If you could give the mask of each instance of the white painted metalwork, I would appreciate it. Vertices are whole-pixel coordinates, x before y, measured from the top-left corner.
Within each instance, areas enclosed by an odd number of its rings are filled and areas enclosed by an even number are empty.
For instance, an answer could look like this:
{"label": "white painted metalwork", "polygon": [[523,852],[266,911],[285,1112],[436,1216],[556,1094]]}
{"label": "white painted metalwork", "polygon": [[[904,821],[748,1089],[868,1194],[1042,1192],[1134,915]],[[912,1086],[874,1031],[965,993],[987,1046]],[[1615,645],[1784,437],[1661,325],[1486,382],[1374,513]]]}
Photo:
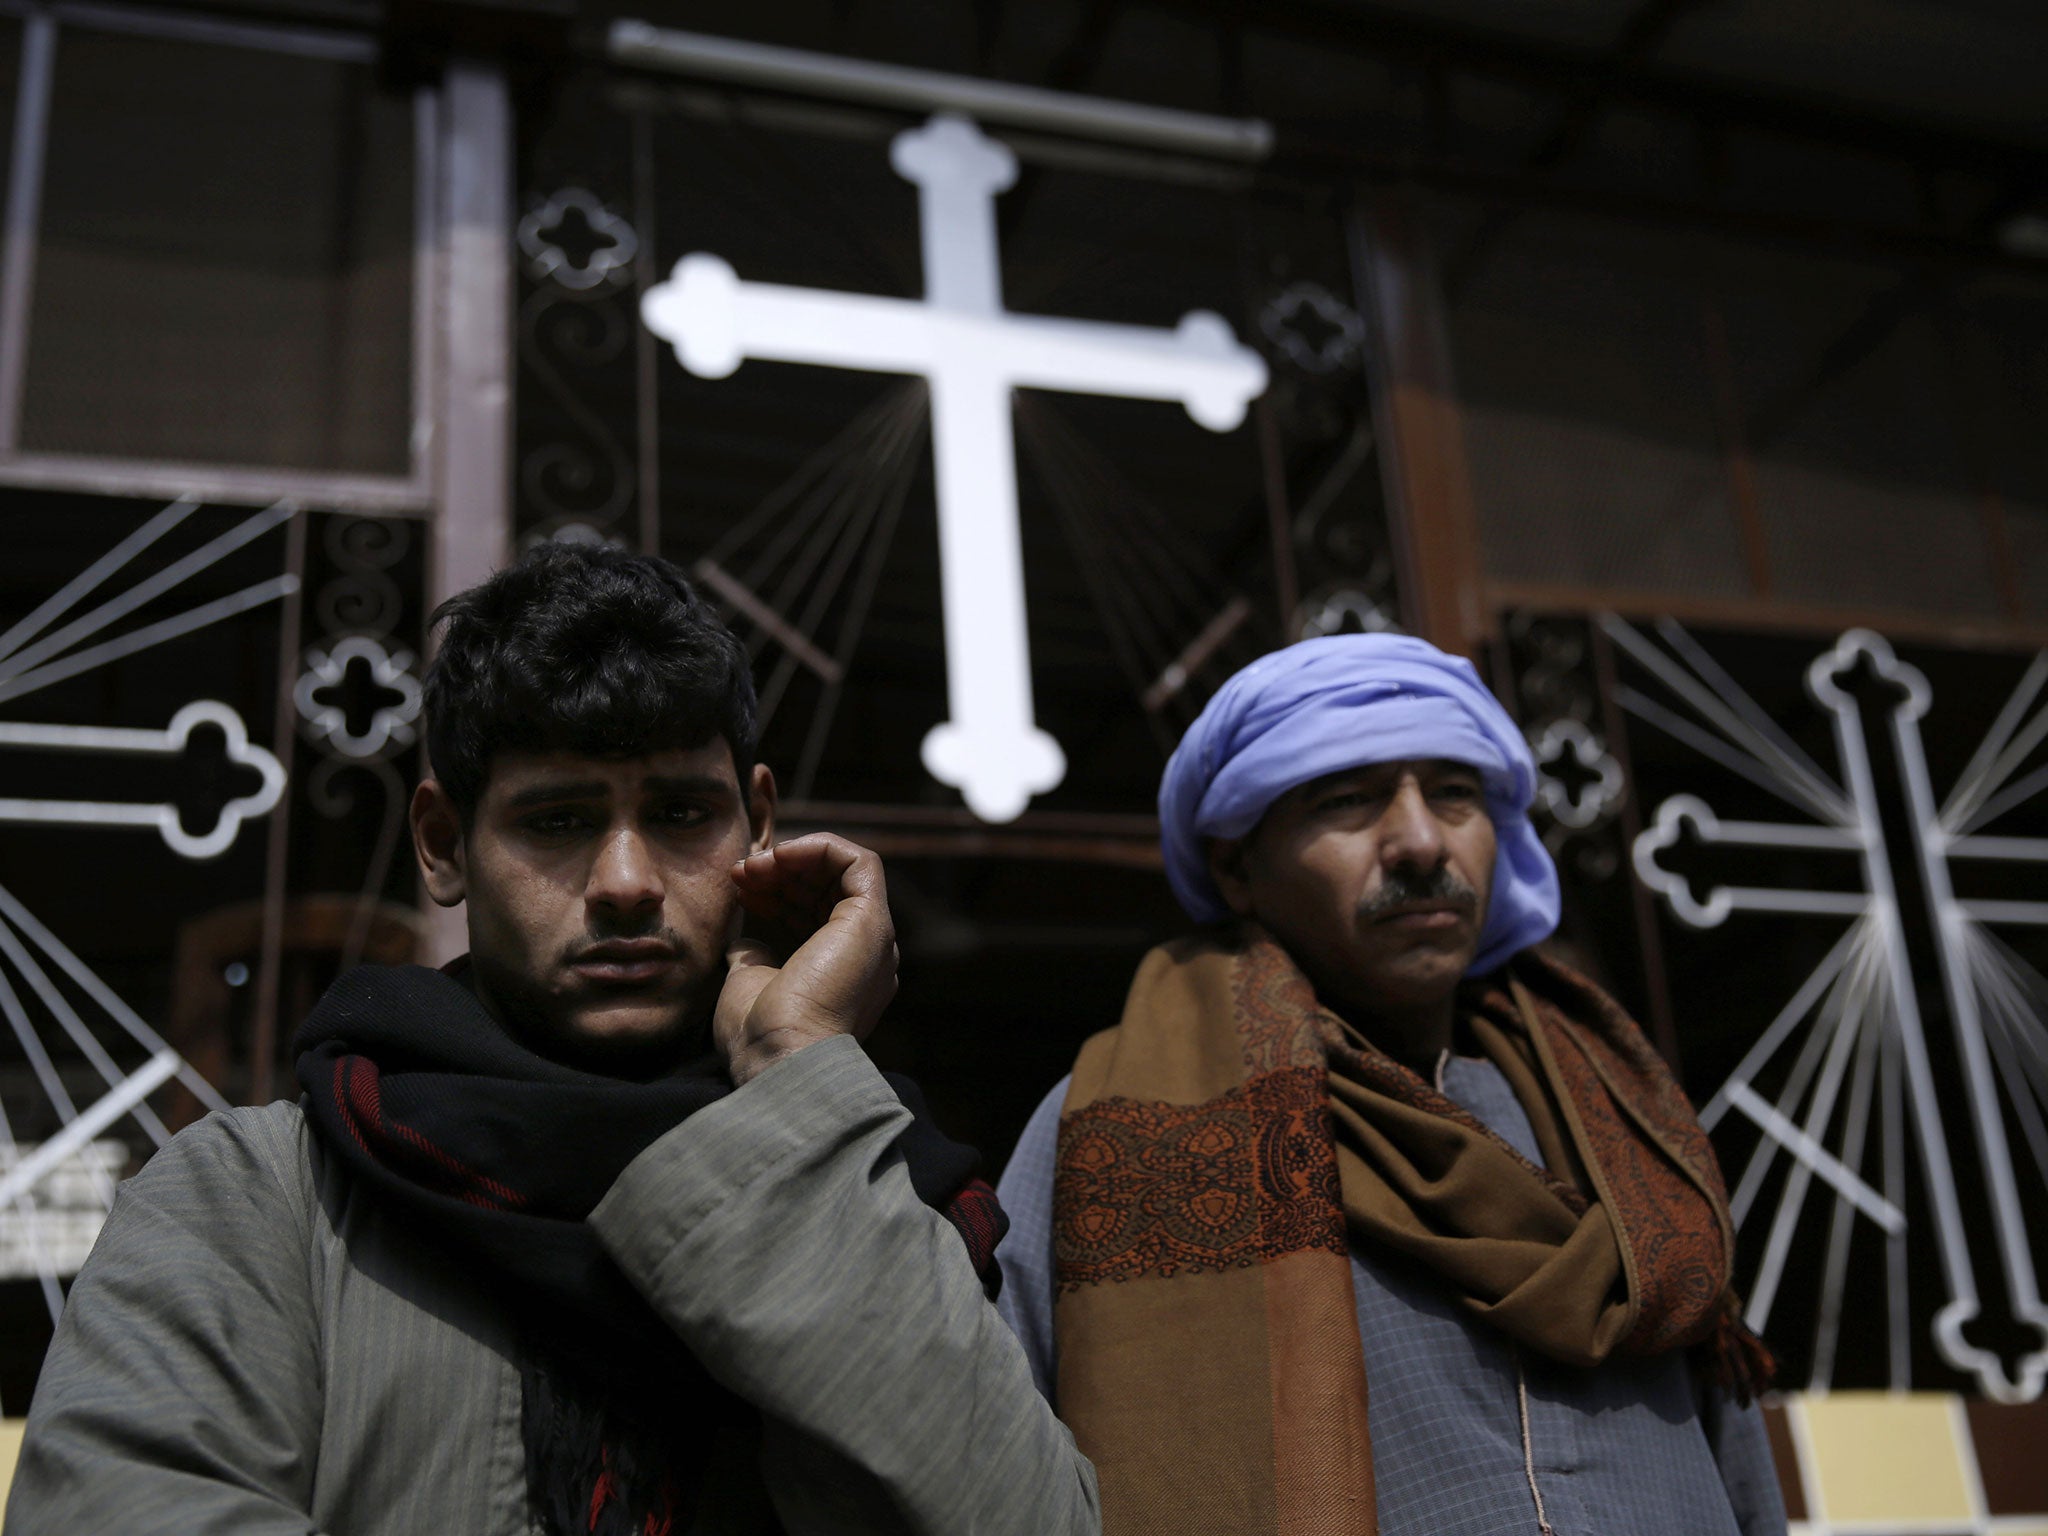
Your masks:
{"label": "white painted metalwork", "polygon": [[261,778],[259,788],[222,806],[212,827],[200,834],[186,831],[176,803],[0,798],[0,822],[55,823],[83,826],[135,826],[155,828],[174,851],[191,860],[215,858],[233,844],[243,820],[269,812],[283,796],[285,769],[271,752],[250,742],[242,719],[231,707],[217,701],[200,700],[181,707],[164,730],[26,724],[0,721],[0,747],[31,747],[63,751],[179,757],[186,751],[192,733],[203,725],[217,728],[224,734],[229,761],[255,770]]}
{"label": "white painted metalwork", "polygon": [[[358,635],[345,637],[328,649],[308,648],[304,657],[306,669],[295,684],[294,704],[315,739],[324,741],[348,758],[369,758],[381,754],[390,744],[409,745],[414,738],[413,723],[421,709],[421,684],[411,673],[416,657],[405,647],[389,653],[376,638]],[[398,702],[375,710],[362,733],[349,731],[344,709],[338,704],[322,704],[317,695],[344,683],[349,666],[359,660],[367,664],[373,684],[399,694]]]}
{"label": "white painted metalwork", "polygon": [[[7,633],[15,645],[0,655],[0,701],[28,691],[68,677],[85,668],[62,670],[85,655],[95,655],[92,667],[130,651],[97,654],[107,647],[76,653],[61,663],[51,660],[83,639],[88,639],[260,537],[294,513],[289,502],[277,502],[178,559],[42,639],[32,637],[67,608],[122,567],[171,525],[163,521],[182,506],[190,511],[190,498],[181,498],[91,566]],[[289,587],[265,581],[137,632],[155,642],[245,610],[239,604],[250,597],[250,607],[293,590],[293,578],[278,578]]]}
{"label": "white painted metalwork", "polygon": [[1270,155],[1275,138],[1271,125],[1260,119],[1236,119],[1136,104],[653,26],[643,21],[622,18],[611,23],[606,45],[613,60],[638,67],[836,99],[907,108],[914,111],[962,113],[987,121],[1070,134],[1082,138],[1256,162]]}
{"label": "white painted metalwork", "polygon": [[[0,922],[13,927],[23,940],[35,947],[137,1044],[155,1054],[167,1049],[165,1040],[5,888],[0,886]],[[228,1103],[203,1076],[187,1064],[178,1069],[178,1077],[209,1109],[226,1111]],[[16,951],[8,946],[5,951],[11,958]]]}
{"label": "white painted metalwork", "polygon": [[149,1094],[175,1076],[183,1062],[176,1052],[166,1049],[151,1057],[150,1061],[71,1120],[57,1134],[20,1159],[0,1177],[0,1204],[11,1203],[124,1115],[129,1113]]}
{"label": "white painted metalwork", "polygon": [[1635,868],[1643,882],[1666,899],[1675,916],[1692,927],[1717,927],[1735,910],[1823,915],[1860,916],[1870,910],[1870,897],[1863,891],[1843,892],[1716,885],[1703,902],[1694,896],[1689,880],[1662,867],[1657,858],[1683,840],[1688,829],[1699,843],[1762,848],[1807,848],[1854,853],[1863,846],[1859,835],[1850,829],[1722,820],[1702,801],[1690,795],[1676,795],[1661,803],[1651,826],[1638,836],[1633,849]]}
{"label": "white painted metalwork", "polygon": [[[184,499],[165,507],[0,636],[0,703],[21,696],[259,606],[296,589],[295,577],[277,576],[80,651],[72,649],[231,555],[291,515],[291,507],[281,504],[249,517],[210,541],[73,618],[72,607],[124,569],[140,553],[188,517],[196,504]],[[154,827],[173,850],[192,860],[214,857],[232,845],[243,820],[272,810],[284,792],[285,770],[273,754],[249,742],[242,718],[224,703],[199,699],[180,708],[163,730],[0,721],[0,747],[171,757],[182,756],[195,729],[217,727],[225,738],[229,760],[258,772],[258,789],[229,801],[206,832],[187,832],[172,801],[122,802],[16,797],[0,798],[0,822]]]}
{"label": "white painted metalwork", "polygon": [[[2048,674],[2048,652],[2033,661],[1944,804],[1934,799],[1920,727],[1933,699],[1926,678],[1871,631],[1851,630],[1807,669],[1807,692],[1830,714],[1846,788],[1834,784],[1675,623],[1659,626],[1669,652],[1615,618],[1607,632],[1707,723],[1703,726],[1626,689],[1623,705],[1817,818],[1817,824],[1724,821],[1692,795],[1667,799],[1633,847],[1636,872],[1683,923],[1711,928],[1739,911],[1853,917],[1853,924],[1703,1110],[1710,1127],[1731,1107],[1748,1117],[1765,1136],[1732,1197],[1738,1221],[1747,1215],[1777,1150],[1794,1159],[1749,1296],[1752,1326],[1767,1324],[1811,1178],[1830,1184],[1838,1198],[1824,1265],[1814,1383],[1826,1386],[1838,1334],[1852,1209],[1886,1232],[1893,1385],[1907,1386],[1903,1126],[1911,1120],[1947,1295],[1932,1323],[1938,1352],[1998,1401],[2032,1401],[2048,1386],[2048,1321],[2017,1186],[2009,1118],[2048,1180],[2048,983],[1995,939],[1983,924],[2048,925],[2048,902],[1964,899],[1954,892],[1954,864],[1976,859],[2048,865],[2048,839],[1987,835],[1975,830],[2048,785],[2048,775],[2012,776],[2048,735],[2048,706],[2034,707]],[[1885,725],[1937,945],[1937,963],[1962,1065],[1967,1118],[1981,1166],[2007,1315],[2040,1341],[2011,1368],[1963,1332],[1986,1313],[1931,1067],[1861,704],[1842,681],[1864,667],[1894,690]],[[1858,856],[1860,888],[1841,891],[1713,884],[1703,897],[1663,859],[1688,832],[1701,844],[1834,851]],[[1774,1104],[1752,1085],[1811,1012],[1816,1020]],[[1874,1102],[1883,1100],[1883,1193],[1860,1176]],[[1834,1150],[1823,1145],[1845,1086],[1850,1097]]]}
{"label": "white painted metalwork", "polygon": [[[0,1113],[0,1212],[9,1252],[30,1254],[54,1316],[63,1301],[57,1278],[69,1252],[52,1254],[32,1186],[61,1167],[75,1166],[95,1182],[101,1211],[111,1205],[113,1189],[102,1160],[77,1163],[78,1153],[119,1119],[130,1116],[160,1146],[169,1135],[146,1101],[149,1094],[176,1075],[210,1108],[226,1108],[221,1096],[10,893],[0,888],[0,1012],[61,1125],[57,1133],[33,1149],[17,1149],[4,1115]],[[0,634],[0,702],[161,644],[296,589],[295,578],[279,576],[103,640],[127,618],[227,559],[292,514],[286,505],[260,511],[195,549],[79,611],[153,545],[184,523],[198,506],[188,497],[165,506]],[[222,702],[200,699],[181,706],[163,729],[0,720],[0,751],[177,758],[201,729],[221,731],[228,761],[255,772],[256,787],[221,806],[210,827],[189,831],[171,799],[127,801],[17,797],[0,798],[0,822],[152,828],[181,856],[199,860],[226,852],[248,818],[271,812],[282,801],[287,773],[276,755],[251,742],[240,714]],[[75,1104],[31,1010],[37,1007],[108,1085],[98,1100]],[[82,1016],[79,993],[149,1055],[140,1069],[126,1072]],[[60,1228],[77,1236],[90,1222],[70,1211]]]}
{"label": "white painted metalwork", "polygon": [[1298,606],[1291,632],[1299,640],[1354,630],[1368,634],[1401,632],[1397,617],[1375,600],[1370,593],[1354,588],[1342,588],[1309,598]]}
{"label": "white painted metalwork", "polygon": [[[586,189],[572,187],[559,191],[520,220],[515,236],[534,276],[553,281],[572,290],[585,291],[629,274],[639,248],[638,235],[631,225]],[[547,231],[557,228],[572,209],[581,215],[594,233],[605,236],[610,243],[596,248],[587,263],[577,264],[560,244],[547,239]]]}
{"label": "white painted metalwork", "polygon": [[919,188],[927,297],[920,301],[744,281],[718,256],[685,255],[668,280],[644,295],[642,317],[693,373],[724,378],[749,357],[926,376],[930,384],[948,676],[948,717],[924,738],[922,757],[933,777],[961,790],[970,808],[987,821],[1009,821],[1065,775],[1064,753],[1034,719],[1016,497],[1011,391],[1017,385],[1181,403],[1196,422],[1216,432],[1235,427],[1267,382],[1265,363],[1213,312],[1191,311],[1173,331],[1011,314],[1003,309],[993,200],[1017,174],[1015,157],[965,118],[943,115],[893,141],[892,165]]}
{"label": "white painted metalwork", "polygon": [[[1593,826],[1619,803],[1625,791],[1625,779],[1619,762],[1596,735],[1579,720],[1564,716],[1546,725],[1531,745],[1539,770],[1538,799],[1548,813],[1561,825],[1578,831]],[[1592,776],[1578,798],[1573,798],[1569,786],[1551,770],[1568,756]]]}

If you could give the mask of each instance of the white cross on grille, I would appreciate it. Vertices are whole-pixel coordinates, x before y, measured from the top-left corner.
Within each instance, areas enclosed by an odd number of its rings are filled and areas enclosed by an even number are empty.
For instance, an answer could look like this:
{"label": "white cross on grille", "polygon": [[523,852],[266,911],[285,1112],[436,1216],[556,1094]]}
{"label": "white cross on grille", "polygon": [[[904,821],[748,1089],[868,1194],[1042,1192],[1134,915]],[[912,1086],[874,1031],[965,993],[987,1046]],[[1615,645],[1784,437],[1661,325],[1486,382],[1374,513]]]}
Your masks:
{"label": "white cross on grille", "polygon": [[[219,1094],[10,892],[0,887],[0,1012],[62,1126],[30,1150],[16,1147],[4,1109],[0,1107],[0,1221],[32,1256],[54,1319],[62,1304],[57,1259],[47,1250],[34,1197],[38,1186],[69,1164],[79,1168],[100,1199],[110,1204],[113,1186],[103,1166],[90,1160],[90,1143],[126,1116],[160,1146],[169,1133],[147,1104],[147,1095],[176,1075],[210,1108],[227,1108]],[[281,574],[104,639],[123,621],[281,524],[294,510],[284,503],[254,514],[192,551],[79,612],[79,607],[198,508],[189,498],[163,508],[0,635],[0,705],[267,604],[297,589],[297,577]],[[241,716],[218,700],[195,700],[177,709],[164,729],[0,721],[0,752],[177,758],[199,728],[221,731],[228,761],[257,774],[255,789],[222,804],[209,828],[187,829],[176,805],[162,795],[131,802],[14,795],[0,798],[0,822],[154,828],[176,854],[196,859],[222,854],[234,843],[245,820],[275,810],[285,790],[286,771],[274,754],[250,742]],[[53,1027],[100,1075],[107,1090],[88,1104],[75,1102],[42,1035]],[[85,1019],[95,1014],[149,1053],[141,1067],[125,1074]]]}
{"label": "white cross on grille", "polygon": [[1181,403],[1197,423],[1217,432],[1235,427],[1266,383],[1266,366],[1213,312],[1192,311],[1172,330],[1019,315],[1003,310],[994,203],[1017,175],[1014,155],[962,117],[944,114],[894,140],[891,164],[919,188],[926,297],[920,301],[744,281],[715,255],[690,254],[643,301],[643,318],[699,376],[724,378],[748,357],[925,376],[930,384],[950,716],[926,735],[921,756],[935,779],[960,789],[970,808],[987,821],[1008,821],[1064,777],[1065,754],[1035,720],[1028,649],[1010,395],[1016,385]]}
{"label": "white cross on grille", "polygon": [[[1811,814],[1812,823],[1727,821],[1692,795],[1665,800],[1633,848],[1637,873],[1685,924],[1711,928],[1736,911],[1853,917],[1852,927],[1764,1033],[1701,1114],[1710,1126],[1731,1107],[1753,1121],[1767,1138],[1732,1197],[1738,1221],[1747,1213],[1777,1148],[1795,1158],[1750,1295],[1751,1325],[1768,1321],[1811,1178],[1830,1184],[1839,1198],[1825,1268],[1815,1380],[1825,1385],[1831,1366],[1852,1211],[1876,1221],[1888,1235],[1894,1384],[1905,1385],[1903,1128],[1887,1119],[1883,1194],[1860,1177],[1875,1075],[1883,1070],[1887,1095],[1904,1092],[1934,1221],[1947,1299],[1933,1319],[1938,1351],[1999,1401],[2033,1400],[2048,1382],[2048,1312],[2040,1293],[1998,1086],[2003,1075],[2019,1123],[2048,1179],[2048,1141],[2037,1100],[2048,1095],[2040,1004],[2048,984],[1989,934],[1986,924],[2048,925],[2048,902],[1968,900],[1955,894],[1953,867],[1966,860],[2048,862],[2048,839],[1988,836],[1977,830],[2042,788],[2042,775],[2012,776],[2048,733],[2048,707],[2027,717],[2048,675],[2048,652],[2036,659],[1943,804],[1933,795],[1920,726],[1933,698],[1926,678],[1872,632],[1851,630],[1807,669],[1807,692],[1830,714],[1846,788],[1833,782],[1676,624],[1660,626],[1671,653],[1612,618],[1607,632],[1708,724],[1708,730],[1625,689],[1624,705]],[[1921,1017],[1864,710],[1844,681],[1863,668],[1893,691],[1885,725],[1964,1079],[1966,1110],[1995,1230],[2004,1315],[2041,1341],[2008,1372],[2000,1357],[1965,1338],[1964,1327],[1997,1311],[1980,1290]],[[1663,861],[1687,835],[1710,846],[1838,851],[1860,859],[1861,890],[1714,884],[1703,894]],[[1818,1022],[1775,1105],[1751,1084],[1818,1004]],[[1835,1153],[1824,1146],[1846,1081],[1849,1093]]]}

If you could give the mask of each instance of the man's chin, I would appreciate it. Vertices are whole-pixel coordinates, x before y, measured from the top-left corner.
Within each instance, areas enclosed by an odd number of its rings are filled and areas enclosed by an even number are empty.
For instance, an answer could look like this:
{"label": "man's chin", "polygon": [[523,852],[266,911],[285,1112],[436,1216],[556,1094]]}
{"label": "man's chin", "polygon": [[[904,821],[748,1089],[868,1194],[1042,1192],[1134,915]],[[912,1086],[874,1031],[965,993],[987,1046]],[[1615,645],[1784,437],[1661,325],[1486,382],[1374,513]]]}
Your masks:
{"label": "man's chin", "polygon": [[704,1043],[705,1031],[680,1004],[622,999],[581,1006],[554,1022],[540,1048],[550,1059],[607,1075],[631,1077],[654,1076],[668,1070]]}
{"label": "man's chin", "polygon": [[1470,940],[1443,944],[1414,944],[1365,968],[1378,982],[1378,990],[1410,1002],[1431,1001],[1456,989],[1476,952]]}

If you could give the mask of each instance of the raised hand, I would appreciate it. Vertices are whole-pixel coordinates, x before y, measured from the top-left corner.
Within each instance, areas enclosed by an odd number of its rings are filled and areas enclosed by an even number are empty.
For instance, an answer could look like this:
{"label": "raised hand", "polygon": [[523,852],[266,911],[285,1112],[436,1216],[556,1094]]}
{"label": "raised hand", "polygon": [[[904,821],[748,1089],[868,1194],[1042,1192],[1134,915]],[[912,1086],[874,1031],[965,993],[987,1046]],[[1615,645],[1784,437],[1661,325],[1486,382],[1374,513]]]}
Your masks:
{"label": "raised hand", "polygon": [[880,859],[875,853],[830,833],[813,833],[775,846],[733,865],[731,873],[741,906],[752,916],[780,925],[802,941],[779,967],[770,949],[756,941],[741,938],[728,950],[729,972],[714,1013],[713,1034],[736,1086],[802,1047],[842,1033],[864,1038],[896,992],[898,954]]}

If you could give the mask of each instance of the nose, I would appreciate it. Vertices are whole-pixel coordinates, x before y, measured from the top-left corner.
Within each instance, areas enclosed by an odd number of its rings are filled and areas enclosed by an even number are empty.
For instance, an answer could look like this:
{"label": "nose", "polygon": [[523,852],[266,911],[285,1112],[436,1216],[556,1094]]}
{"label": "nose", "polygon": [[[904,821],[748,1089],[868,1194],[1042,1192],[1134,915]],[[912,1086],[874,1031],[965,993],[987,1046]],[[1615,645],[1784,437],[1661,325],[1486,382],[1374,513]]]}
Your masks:
{"label": "nose", "polygon": [[1381,815],[1378,850],[1384,868],[1410,868],[1430,872],[1443,865],[1449,855],[1443,827],[1433,811],[1418,779],[1406,776]]}
{"label": "nose", "polygon": [[635,830],[622,828],[615,831],[600,843],[586,882],[586,905],[605,909],[613,915],[629,915],[660,907],[665,893],[659,870],[644,839]]}

